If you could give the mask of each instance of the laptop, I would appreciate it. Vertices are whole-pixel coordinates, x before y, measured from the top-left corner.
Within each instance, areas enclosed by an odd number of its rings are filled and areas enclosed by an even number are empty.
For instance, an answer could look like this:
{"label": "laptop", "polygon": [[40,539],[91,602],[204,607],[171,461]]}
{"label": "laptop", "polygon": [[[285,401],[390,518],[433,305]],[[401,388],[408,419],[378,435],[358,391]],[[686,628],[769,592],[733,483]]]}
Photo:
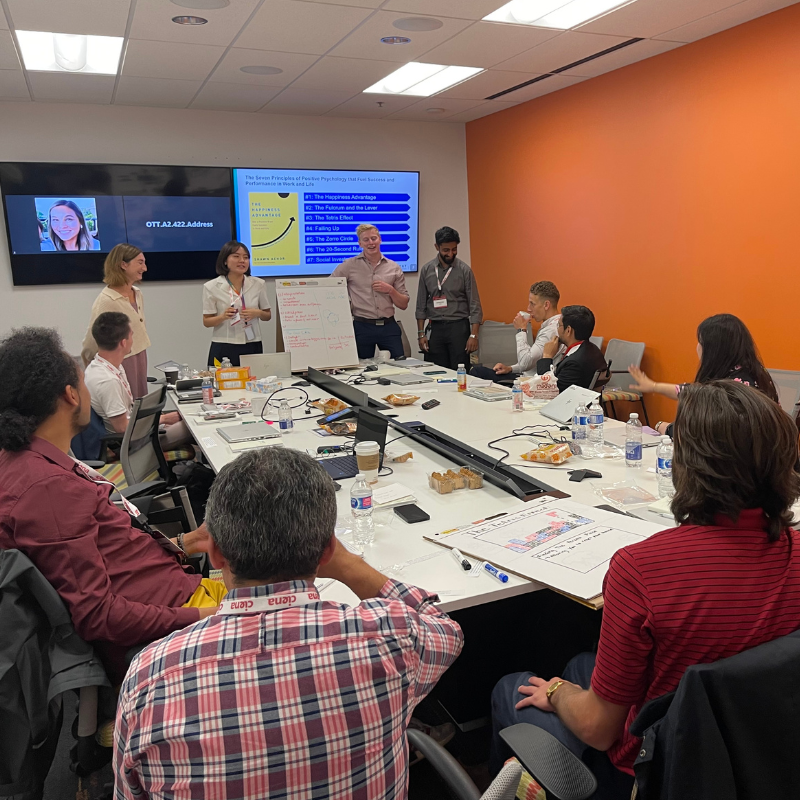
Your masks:
{"label": "laptop", "polygon": [[600,393],[573,384],[566,389],[539,410],[542,415],[562,424],[568,424],[572,422],[575,410],[582,403],[588,405],[600,398]]}
{"label": "laptop", "polygon": [[[388,427],[388,419],[370,410],[360,407],[357,411],[357,426],[354,441],[354,446],[362,441],[376,441],[380,449],[380,466],[382,466]],[[354,477],[359,473],[355,454],[319,459],[319,463],[335,481]]]}
{"label": "laptop", "polygon": [[276,426],[267,424],[266,422],[255,422],[253,423],[240,423],[240,424],[216,428],[217,433],[229,443],[234,444],[236,443],[258,441],[277,438],[281,436],[280,431]]}
{"label": "laptop", "polygon": [[242,367],[250,367],[251,375],[257,379],[275,376],[278,378],[288,378],[292,376],[291,367],[291,354],[287,352],[282,353],[277,353],[246,355],[240,356],[240,362]]}
{"label": "laptop", "polygon": [[355,408],[368,406],[384,410],[393,408],[387,404],[372,398],[365,392],[356,387],[312,367],[308,367],[307,375],[308,381],[321,389],[342,400]]}
{"label": "laptop", "polygon": [[428,383],[433,383],[432,379],[421,375],[410,372],[405,373],[400,373],[387,376],[391,383],[403,386]]}
{"label": "laptop", "polygon": [[493,386],[468,388],[464,393],[465,396],[471,397],[488,402],[503,401],[509,401],[512,393],[510,389],[494,385]]}
{"label": "laptop", "polygon": [[[175,391],[176,397],[179,403],[193,403],[202,401],[202,378],[193,378],[189,379],[183,379],[176,382],[175,387]],[[215,398],[221,396],[221,391],[215,388],[214,393]]]}

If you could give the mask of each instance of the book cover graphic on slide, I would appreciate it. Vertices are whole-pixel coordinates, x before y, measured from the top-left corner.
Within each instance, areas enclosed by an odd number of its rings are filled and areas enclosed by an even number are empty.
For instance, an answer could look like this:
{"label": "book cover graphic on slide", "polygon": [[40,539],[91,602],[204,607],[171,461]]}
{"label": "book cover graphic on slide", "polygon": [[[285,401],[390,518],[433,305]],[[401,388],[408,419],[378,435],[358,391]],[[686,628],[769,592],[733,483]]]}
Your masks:
{"label": "book cover graphic on slide", "polygon": [[251,260],[253,265],[262,266],[273,266],[296,265],[300,263],[300,247],[298,197],[298,193],[270,193],[258,192],[249,194],[250,231],[251,237]]}

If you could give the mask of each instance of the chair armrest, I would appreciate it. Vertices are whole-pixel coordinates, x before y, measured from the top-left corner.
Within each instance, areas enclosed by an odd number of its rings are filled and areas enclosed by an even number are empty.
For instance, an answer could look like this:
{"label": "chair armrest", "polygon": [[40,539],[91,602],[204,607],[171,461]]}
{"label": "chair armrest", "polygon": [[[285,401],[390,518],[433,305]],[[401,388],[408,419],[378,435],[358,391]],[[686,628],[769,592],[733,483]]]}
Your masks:
{"label": "chair armrest", "polygon": [[554,796],[563,800],[586,800],[594,794],[597,789],[597,781],[587,766],[564,745],[548,732],[531,724],[520,723],[500,731],[501,738],[511,749],[525,768],[537,781],[545,791],[548,797]]}
{"label": "chair armrest", "polygon": [[82,463],[89,467],[94,469],[98,469],[101,467],[106,466],[106,462],[101,460],[83,460]]}
{"label": "chair armrest", "polygon": [[148,495],[154,495],[163,492],[166,488],[166,482],[162,480],[154,480],[131,485],[123,489],[113,493],[110,498],[112,502],[119,501],[119,497],[122,496],[129,500]]}
{"label": "chair armrest", "polygon": [[410,746],[418,750],[422,753],[458,800],[480,800],[481,794],[468,774],[455,758],[447,750],[426,734],[418,730],[410,728],[407,731]]}

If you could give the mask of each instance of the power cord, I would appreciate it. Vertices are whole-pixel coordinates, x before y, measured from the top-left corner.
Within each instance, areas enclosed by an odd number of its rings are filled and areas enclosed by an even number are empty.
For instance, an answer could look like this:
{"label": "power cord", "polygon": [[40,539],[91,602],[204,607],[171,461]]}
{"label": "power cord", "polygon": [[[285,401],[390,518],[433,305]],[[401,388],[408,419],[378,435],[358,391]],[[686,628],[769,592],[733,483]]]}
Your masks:
{"label": "power cord", "polygon": [[491,449],[496,450],[504,454],[495,461],[493,468],[497,468],[504,460],[510,456],[510,452],[501,447],[495,446],[497,442],[518,438],[527,438],[532,436],[544,438],[555,443],[567,440],[562,436],[559,440],[547,429],[554,428],[561,431],[562,426],[556,425],[529,425],[521,428],[512,430],[512,434],[498,438],[489,442],[487,446]]}
{"label": "power cord", "polygon": [[[262,421],[276,421],[274,420],[267,420],[265,414],[267,408],[278,410],[279,406],[272,402],[272,398],[282,393],[289,392],[301,393],[302,397],[293,397],[287,400],[290,408],[294,409],[306,407],[311,408],[309,395],[303,388],[295,386],[281,388],[274,391],[268,396],[261,411],[260,417]],[[323,412],[312,416],[307,411],[303,418],[310,419],[325,416]],[[299,401],[293,403],[292,401]]]}

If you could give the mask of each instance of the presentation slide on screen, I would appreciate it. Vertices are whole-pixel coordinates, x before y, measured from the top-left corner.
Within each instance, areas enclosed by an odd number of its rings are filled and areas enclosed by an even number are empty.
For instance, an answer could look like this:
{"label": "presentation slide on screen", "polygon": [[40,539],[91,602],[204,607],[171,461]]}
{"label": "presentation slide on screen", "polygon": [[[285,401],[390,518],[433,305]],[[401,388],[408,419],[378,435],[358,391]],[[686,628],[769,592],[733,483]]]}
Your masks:
{"label": "presentation slide on screen", "polygon": [[107,252],[120,242],[130,242],[145,251],[174,252],[217,251],[231,237],[230,201],[227,197],[69,196],[46,197],[27,195],[6,195],[5,200],[13,255],[83,251]]}
{"label": "presentation slide on screen", "polygon": [[361,252],[355,233],[357,226],[363,223],[376,225],[382,234],[382,254],[398,263],[405,272],[417,271],[419,173],[312,170],[234,169],[234,184],[237,238],[251,249],[251,272],[259,277],[327,275],[341,262]]}

